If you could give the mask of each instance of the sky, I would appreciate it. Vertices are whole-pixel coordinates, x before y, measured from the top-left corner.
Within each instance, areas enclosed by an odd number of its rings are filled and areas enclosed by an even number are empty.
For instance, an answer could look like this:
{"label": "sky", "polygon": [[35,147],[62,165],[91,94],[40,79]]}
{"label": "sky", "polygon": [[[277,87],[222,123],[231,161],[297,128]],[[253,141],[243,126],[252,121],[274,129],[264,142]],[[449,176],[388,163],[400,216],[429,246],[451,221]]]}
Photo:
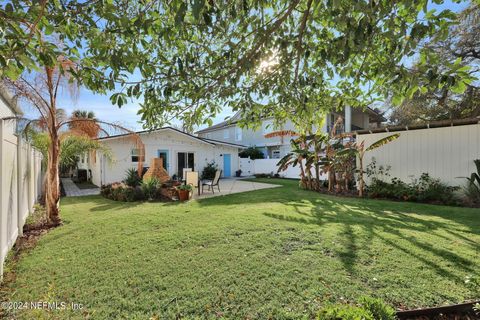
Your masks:
{"label": "sky", "polygon": [[[105,121],[117,123],[132,130],[142,130],[142,126],[140,117],[137,113],[139,106],[138,101],[131,101],[120,109],[116,106],[112,105],[109,99],[110,94],[104,95],[95,94],[85,88],[81,88],[80,93],[77,99],[73,100],[68,96],[68,91],[61,94],[58,100],[58,107],[66,110],[69,115],[74,109],[93,111],[98,119]],[[469,4],[467,3],[456,4],[451,1],[447,1],[442,5],[430,5],[438,10],[447,9],[458,12],[464,9]],[[223,121],[226,117],[233,115],[231,109],[226,108],[219,114],[213,118],[213,122],[216,123]],[[25,110],[27,115],[31,112]]]}

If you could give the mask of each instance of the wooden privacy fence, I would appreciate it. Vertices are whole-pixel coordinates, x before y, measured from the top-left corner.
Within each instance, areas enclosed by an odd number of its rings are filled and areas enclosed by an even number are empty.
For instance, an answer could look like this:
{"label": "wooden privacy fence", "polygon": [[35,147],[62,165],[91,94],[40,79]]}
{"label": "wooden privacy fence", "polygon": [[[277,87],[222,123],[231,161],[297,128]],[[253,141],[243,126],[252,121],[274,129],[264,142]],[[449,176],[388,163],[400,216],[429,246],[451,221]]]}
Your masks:
{"label": "wooden privacy fence", "polygon": [[41,162],[42,158],[41,153],[35,149],[18,135],[14,134],[14,121],[0,120],[0,279],[3,275],[3,265],[8,252],[15,243],[18,236],[22,235],[23,226],[27,217],[33,210],[33,205],[41,194],[42,182]]}

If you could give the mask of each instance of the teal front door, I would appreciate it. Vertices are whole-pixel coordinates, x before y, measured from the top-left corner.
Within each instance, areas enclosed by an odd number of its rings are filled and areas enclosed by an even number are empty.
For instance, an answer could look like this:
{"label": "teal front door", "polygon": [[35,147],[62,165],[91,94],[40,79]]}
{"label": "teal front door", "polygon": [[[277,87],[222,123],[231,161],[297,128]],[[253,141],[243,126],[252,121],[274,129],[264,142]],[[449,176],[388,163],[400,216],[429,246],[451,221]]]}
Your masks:
{"label": "teal front door", "polygon": [[224,154],[223,157],[224,162],[224,166],[223,171],[224,177],[230,177],[231,175],[231,155],[229,154]]}
{"label": "teal front door", "polygon": [[158,157],[163,159],[163,166],[166,171],[169,172],[169,154],[168,150],[158,150],[158,154],[157,152]]}

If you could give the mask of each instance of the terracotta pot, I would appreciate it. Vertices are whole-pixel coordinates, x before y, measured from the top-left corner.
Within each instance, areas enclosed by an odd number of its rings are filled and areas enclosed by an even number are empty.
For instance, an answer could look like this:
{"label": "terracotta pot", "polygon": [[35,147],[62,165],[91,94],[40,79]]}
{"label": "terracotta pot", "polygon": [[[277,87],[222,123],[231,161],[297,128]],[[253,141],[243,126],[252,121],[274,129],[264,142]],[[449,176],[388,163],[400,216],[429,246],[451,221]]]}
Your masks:
{"label": "terracotta pot", "polygon": [[186,190],[177,190],[179,199],[180,201],[184,201],[189,200],[189,195],[190,191]]}

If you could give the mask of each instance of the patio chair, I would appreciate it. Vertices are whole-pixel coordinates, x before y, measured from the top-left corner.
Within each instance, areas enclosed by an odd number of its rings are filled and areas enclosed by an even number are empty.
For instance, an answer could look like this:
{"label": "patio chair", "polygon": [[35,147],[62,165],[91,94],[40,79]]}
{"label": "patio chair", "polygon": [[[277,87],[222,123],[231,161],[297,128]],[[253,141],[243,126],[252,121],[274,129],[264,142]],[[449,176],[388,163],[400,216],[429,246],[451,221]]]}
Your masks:
{"label": "patio chair", "polygon": [[185,181],[186,179],[186,173],[188,172],[192,172],[192,168],[183,168],[182,175],[182,180]]}
{"label": "patio chair", "polygon": [[222,170],[217,170],[215,173],[214,179],[212,180],[208,180],[202,181],[202,194],[204,186],[208,186],[208,190],[212,189],[212,193],[214,193],[214,189],[215,185],[220,193],[219,182],[222,172]]}
{"label": "patio chair", "polygon": [[192,185],[193,188],[191,196],[193,196],[194,191],[195,193],[195,188],[199,189],[198,190],[198,192],[200,192],[199,185],[199,173],[195,171],[190,171],[192,172],[186,172],[186,182],[187,186],[188,184]]}

